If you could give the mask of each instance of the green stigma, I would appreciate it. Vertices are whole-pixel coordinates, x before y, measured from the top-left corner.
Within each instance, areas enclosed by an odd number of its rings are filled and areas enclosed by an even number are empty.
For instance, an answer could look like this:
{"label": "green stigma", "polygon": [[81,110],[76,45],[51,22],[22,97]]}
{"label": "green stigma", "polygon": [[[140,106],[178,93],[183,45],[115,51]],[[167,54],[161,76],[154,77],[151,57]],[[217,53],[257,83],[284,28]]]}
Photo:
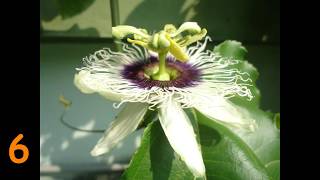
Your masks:
{"label": "green stigma", "polygon": [[152,79],[162,81],[170,81],[170,73],[166,67],[166,57],[169,52],[178,60],[182,62],[185,62],[189,60],[189,57],[185,50],[187,46],[202,39],[206,35],[207,31],[206,29],[201,29],[199,25],[195,22],[185,22],[177,29],[174,25],[170,24],[166,24],[163,30],[160,31],[151,35],[145,29],[141,29],[131,26],[123,25],[112,27],[112,33],[114,37],[118,39],[122,39],[129,35],[133,35],[133,39],[127,38],[128,43],[136,44],[157,53],[159,58],[159,70],[150,76]]}

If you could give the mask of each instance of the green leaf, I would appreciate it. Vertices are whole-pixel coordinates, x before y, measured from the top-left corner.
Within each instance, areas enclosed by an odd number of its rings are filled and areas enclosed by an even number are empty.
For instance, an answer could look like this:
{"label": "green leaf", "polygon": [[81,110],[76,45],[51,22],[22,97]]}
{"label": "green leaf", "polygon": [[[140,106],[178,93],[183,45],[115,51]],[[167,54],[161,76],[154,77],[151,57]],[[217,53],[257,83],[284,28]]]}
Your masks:
{"label": "green leaf", "polygon": [[232,40],[227,40],[216,46],[213,50],[213,52],[220,54],[221,56],[239,60],[239,63],[229,67],[231,68],[235,68],[241,70],[241,72],[245,72],[249,74],[250,79],[252,80],[252,85],[254,86],[249,87],[254,97],[251,101],[248,101],[242,97],[236,97],[232,99],[233,102],[237,102],[247,106],[254,106],[259,107],[261,96],[260,91],[256,86],[256,80],[258,79],[259,75],[258,71],[257,70],[252,64],[245,60],[245,57],[248,51],[246,49],[240,42]]}
{"label": "green leaf", "polygon": [[58,10],[61,15],[63,19],[69,18],[81,13],[82,12],[88,8],[94,1],[95,0],[56,0],[57,6],[58,6]]}
{"label": "green leaf", "polygon": [[276,126],[279,130],[280,128],[280,113],[276,113],[278,114],[275,114],[273,119],[275,124],[276,124]]}
{"label": "green leaf", "polygon": [[195,113],[199,123],[200,139],[203,156],[205,164],[207,171],[207,175],[208,179],[232,179],[237,180],[254,179],[265,180],[270,179],[266,169],[264,165],[257,156],[254,151],[250,148],[246,142],[223,125],[209,119],[198,112]]}
{"label": "green leaf", "polygon": [[[238,111],[249,116],[257,122],[257,129],[253,132],[249,132],[245,129],[230,127],[225,124],[221,124],[214,120],[207,118],[196,110],[191,113],[187,111],[188,116],[192,119],[194,129],[201,147],[206,169],[207,179],[220,180],[227,180],[225,179],[238,180],[257,179],[262,180],[267,179],[278,180],[280,176],[280,115],[269,112],[265,112],[259,109],[260,92],[255,83],[259,75],[255,67],[244,59],[246,52],[245,48],[239,42],[233,41],[225,41],[214,49],[215,52],[227,57],[238,59],[240,63],[229,68],[238,68],[240,71],[249,73],[253,85],[251,88],[254,98],[250,101],[242,97],[234,97],[230,99],[234,104]],[[122,179],[193,179],[192,175],[183,162],[173,150],[168,142],[158,121],[148,125],[144,133],[142,144],[134,156],[128,168],[123,175]]]}
{"label": "green leaf", "polygon": [[140,147],[139,148],[133,157],[130,163],[130,166],[125,172],[122,176],[122,179],[141,179],[146,180],[151,179],[158,180],[173,179],[171,180],[184,179],[193,179],[191,172],[189,172],[185,164],[181,161],[177,155],[173,150],[170,145],[160,125],[159,121],[155,121],[150,123],[144,131]]}
{"label": "green leaf", "polygon": [[[257,156],[253,150],[238,136],[233,133],[227,128],[197,113],[197,118],[199,122],[199,136],[204,160],[207,171],[207,178],[210,179],[222,180],[227,179],[238,180],[257,179],[261,180],[270,179],[266,168],[262,161]],[[159,121],[151,122],[145,130],[140,147],[134,156],[129,167],[122,176],[122,179],[184,179],[194,179],[191,173],[187,168],[184,163],[172,149],[160,125]]]}
{"label": "green leaf", "polygon": [[228,40],[216,46],[215,47],[213,51],[217,53],[220,53],[221,56],[228,57],[232,57],[236,59],[243,60],[244,60],[245,56],[247,52],[246,48],[243,46],[242,45],[240,42],[231,40]]}
{"label": "green leaf", "polygon": [[154,120],[157,120],[157,111],[153,110],[149,110],[148,108],[148,110],[144,116],[142,121],[139,125],[137,129],[138,129],[142,128],[147,127],[148,124]]}
{"label": "green leaf", "polygon": [[[256,68],[251,64],[245,60],[245,56],[247,51],[240,42],[234,41],[225,41],[214,48],[214,52],[218,53],[223,56],[236,59],[241,61],[233,67],[237,68],[243,72],[249,73],[253,85],[250,89],[254,97],[252,101],[248,101],[240,97],[235,97],[230,100],[240,107],[238,108],[245,113],[249,114],[257,121],[258,125],[258,129],[253,133],[249,134],[244,131],[239,132],[239,130],[233,129],[235,133],[243,139],[255,152],[259,158],[266,166],[270,163],[275,162],[279,164],[274,166],[274,163],[269,167],[267,168],[270,175],[274,179],[279,179],[280,169],[280,114],[278,113],[274,115],[270,112],[263,112],[259,107],[261,95],[259,90],[256,86],[256,81],[258,78],[259,74]],[[271,167],[272,171],[269,170]]]}
{"label": "green leaf", "polygon": [[272,161],[266,165],[267,170],[270,176],[273,177],[274,180],[280,180],[280,161],[278,160],[274,160],[276,161]]}
{"label": "green leaf", "polygon": [[242,106],[249,107],[259,107],[261,98],[261,94],[259,89],[256,86],[256,80],[258,79],[259,75],[258,71],[257,70],[252,64],[247,61],[241,61],[240,59],[239,63],[232,66],[229,68],[236,68],[240,70],[242,71],[240,72],[246,72],[248,73],[250,78],[253,81],[249,84],[252,84],[252,86],[249,86],[249,88],[253,96],[253,99],[250,101],[246,98],[238,96],[236,96],[230,100],[232,100],[232,101],[242,105]]}
{"label": "green leaf", "polygon": [[[276,125],[273,121],[269,114],[262,111],[257,108],[251,107],[249,110],[238,105],[238,110],[244,112],[242,113],[248,114],[255,119],[258,126],[254,132],[247,132],[246,130],[232,127],[226,127],[222,125],[219,125],[216,121],[209,119],[200,113],[196,112],[197,119],[200,124],[203,124],[214,129],[219,129],[222,134],[228,136],[235,138],[233,139],[238,139],[242,141],[241,143],[246,145],[256,156],[258,161],[264,165],[269,173],[268,165],[273,162],[280,162],[280,132]],[[277,174],[273,172],[272,174],[268,173],[270,177],[274,180],[278,178]],[[276,171],[273,166],[273,171]]]}

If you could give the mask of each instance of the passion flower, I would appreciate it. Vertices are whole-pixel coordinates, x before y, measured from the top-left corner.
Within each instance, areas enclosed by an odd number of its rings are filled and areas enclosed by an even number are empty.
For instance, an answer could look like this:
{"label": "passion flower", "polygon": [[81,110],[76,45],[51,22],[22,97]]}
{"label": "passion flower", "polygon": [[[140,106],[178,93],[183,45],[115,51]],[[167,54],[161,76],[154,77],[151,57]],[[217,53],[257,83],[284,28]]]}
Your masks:
{"label": "passion flower", "polygon": [[145,30],[129,26],[119,26],[113,28],[113,35],[118,38],[124,38],[129,34],[133,34],[135,38],[127,40],[133,45],[123,44],[123,52],[114,52],[107,48],[97,51],[92,55],[84,58],[84,67],[78,68],[74,80],[75,85],[84,93],[98,93],[108,99],[120,102],[114,105],[116,109],[125,103],[124,107],[91,152],[94,157],[108,152],[120,141],[135,130],[141,122],[148,109],[156,110],[161,124],[170,144],[174,150],[183,160],[196,177],[205,177],[205,169],[200,148],[190,120],[183,109],[193,107],[214,121],[240,128],[254,129],[256,123],[250,118],[246,117],[238,111],[236,106],[228,99],[236,95],[245,97],[250,101],[253,97],[249,88],[251,80],[248,73],[230,67],[238,63],[238,60],[222,57],[218,54],[206,49],[206,45],[210,38],[206,37],[203,43],[197,42],[196,46],[186,47],[188,45],[203,38],[206,33],[205,29],[201,29],[196,23],[188,22],[183,24],[177,29],[172,25],[166,25],[163,31],[150,36]]}

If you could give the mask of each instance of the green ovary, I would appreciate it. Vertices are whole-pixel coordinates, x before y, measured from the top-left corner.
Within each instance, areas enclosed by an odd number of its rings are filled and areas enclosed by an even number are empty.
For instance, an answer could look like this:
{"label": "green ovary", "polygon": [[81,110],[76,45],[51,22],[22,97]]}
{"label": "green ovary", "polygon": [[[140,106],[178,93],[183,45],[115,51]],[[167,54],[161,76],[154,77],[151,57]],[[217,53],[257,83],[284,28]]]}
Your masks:
{"label": "green ovary", "polygon": [[[159,61],[159,64],[157,64],[151,67],[148,67],[144,68],[144,76],[149,79],[161,81],[167,81],[174,80],[180,76],[180,72],[176,69],[172,67],[168,66],[165,65],[167,64],[164,64],[165,72],[161,71],[160,70],[161,65]],[[163,67],[163,64],[162,65]]]}

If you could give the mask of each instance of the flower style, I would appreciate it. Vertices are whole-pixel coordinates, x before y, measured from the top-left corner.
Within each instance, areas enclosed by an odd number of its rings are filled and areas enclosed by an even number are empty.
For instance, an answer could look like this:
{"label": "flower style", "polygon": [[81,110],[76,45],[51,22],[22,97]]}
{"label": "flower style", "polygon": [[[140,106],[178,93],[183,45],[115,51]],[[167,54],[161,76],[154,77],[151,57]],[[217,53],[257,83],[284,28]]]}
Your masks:
{"label": "flower style", "polygon": [[109,100],[119,102],[113,105],[117,108],[124,103],[124,107],[91,152],[92,156],[97,156],[109,152],[117,143],[136,130],[148,110],[157,110],[160,123],[169,142],[173,149],[181,158],[196,177],[205,177],[205,169],[200,148],[190,120],[183,109],[193,107],[214,121],[237,128],[246,128],[252,131],[255,126],[255,121],[240,113],[237,108],[238,107],[228,100],[235,95],[245,97],[250,101],[253,97],[249,88],[251,80],[248,73],[229,67],[238,63],[238,60],[223,57],[209,50],[205,50],[206,45],[210,38],[206,37],[204,42],[188,48],[185,47],[203,38],[207,32],[199,27],[197,23],[191,22],[186,22],[177,29],[172,25],[166,25],[163,31],[150,36],[145,29],[140,29],[130,26],[118,26],[113,28],[113,35],[117,38],[122,39],[128,35],[133,33],[133,39],[126,39],[133,45],[123,44],[123,52],[114,52],[107,48],[100,50],[89,56],[84,58],[84,67],[78,69],[79,73],[75,74],[74,83],[83,93],[98,93]]}

